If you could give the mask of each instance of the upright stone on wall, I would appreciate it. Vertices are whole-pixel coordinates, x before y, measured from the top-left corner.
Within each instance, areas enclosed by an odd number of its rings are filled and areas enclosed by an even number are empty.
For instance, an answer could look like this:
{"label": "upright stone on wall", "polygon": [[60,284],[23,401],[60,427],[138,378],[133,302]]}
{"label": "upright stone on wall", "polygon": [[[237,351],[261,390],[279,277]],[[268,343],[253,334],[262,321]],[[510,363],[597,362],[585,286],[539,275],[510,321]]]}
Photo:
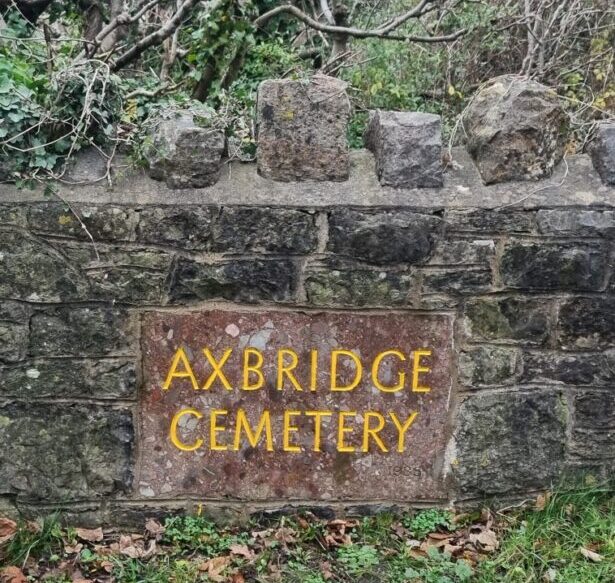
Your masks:
{"label": "upright stone on wall", "polygon": [[556,164],[562,159],[566,140],[567,117],[554,91],[539,83],[509,75],[496,78],[476,94],[462,119],[467,141],[467,147],[477,166],[483,180],[487,184],[518,180],[536,180],[550,176]]}
{"label": "upright stone on wall", "polygon": [[590,146],[589,151],[592,158],[593,164],[596,170],[605,184],[615,185],[615,123],[611,122],[604,122],[598,125],[594,138]]}
{"label": "upright stone on wall", "polygon": [[370,113],[370,118],[365,137],[365,146],[374,153],[376,160],[376,171],[381,184],[399,187],[419,188],[424,187],[439,187],[443,185],[441,153],[442,146],[440,116],[426,113],[414,112],[375,111]]}
{"label": "upright stone on wall", "polygon": [[258,136],[257,157],[258,171],[262,176],[281,181],[314,180],[346,180],[349,175],[349,159],[346,129],[350,113],[350,105],[343,81],[318,74],[308,82],[299,80],[266,80],[259,87],[257,105],[257,128]]}

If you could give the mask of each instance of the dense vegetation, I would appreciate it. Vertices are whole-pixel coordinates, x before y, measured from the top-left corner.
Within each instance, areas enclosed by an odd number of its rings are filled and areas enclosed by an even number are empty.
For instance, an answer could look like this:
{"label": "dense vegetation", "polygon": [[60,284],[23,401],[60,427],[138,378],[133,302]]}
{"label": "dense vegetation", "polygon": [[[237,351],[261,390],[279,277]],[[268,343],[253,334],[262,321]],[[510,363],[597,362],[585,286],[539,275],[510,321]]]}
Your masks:
{"label": "dense vegetation", "polygon": [[568,151],[581,151],[595,121],[615,113],[615,7],[611,0],[302,0],[287,4],[266,0],[0,0],[0,181],[64,179],[67,161],[80,149],[91,144],[110,160],[121,149],[137,160],[153,111],[183,107],[216,109],[216,119],[234,139],[230,154],[250,157],[254,150],[253,110],[256,88],[262,79],[276,77],[304,78],[317,71],[347,79],[354,110],[349,135],[352,146],[359,146],[368,108],[424,110],[442,113],[449,136],[462,110],[481,83],[505,72],[524,74],[555,87],[570,108],[574,130]]}

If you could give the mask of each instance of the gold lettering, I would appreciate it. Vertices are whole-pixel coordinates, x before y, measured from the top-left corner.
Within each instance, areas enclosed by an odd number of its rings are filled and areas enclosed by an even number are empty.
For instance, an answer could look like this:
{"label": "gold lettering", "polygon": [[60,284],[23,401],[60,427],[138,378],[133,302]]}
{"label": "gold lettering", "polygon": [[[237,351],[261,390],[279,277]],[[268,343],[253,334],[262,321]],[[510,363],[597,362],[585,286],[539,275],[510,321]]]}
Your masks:
{"label": "gold lettering", "polygon": [[419,385],[419,373],[427,373],[431,371],[432,368],[421,366],[420,359],[424,356],[431,356],[433,352],[429,349],[420,349],[413,352],[413,366],[412,389],[413,392],[430,392],[430,387]]}
{"label": "gold lettering", "polygon": [[[170,368],[163,386],[163,390],[169,390],[171,383],[174,378],[189,378],[195,391],[199,389],[198,384],[187,357],[183,348],[179,347],[175,354]],[[181,361],[184,370],[178,371],[177,368]]]}
{"label": "gold lettering", "polygon": [[394,412],[389,412],[389,416],[390,416],[397,429],[399,434],[397,452],[404,453],[405,438],[405,434],[413,423],[415,419],[419,412],[412,413],[402,425],[400,421],[397,417]]}
{"label": "gold lettering", "polygon": [[316,391],[317,387],[317,377],[318,355],[318,351],[314,349],[315,350],[311,350],[310,357],[311,357],[310,366],[310,391]]}
{"label": "gold lettering", "polygon": [[226,429],[226,427],[217,425],[217,416],[226,416],[229,412],[226,410],[221,410],[213,409],[210,413],[210,449],[214,451],[226,451],[228,446],[217,443],[217,439],[216,434]]}
{"label": "gold lettering", "polygon": [[212,368],[212,372],[202,388],[208,391],[216,378],[219,378],[225,389],[232,390],[230,383],[222,371],[222,368],[230,356],[232,352],[231,348],[226,349],[218,363],[210,351],[209,348],[205,348],[203,352]]}
{"label": "gold lettering", "polygon": [[345,434],[353,431],[353,427],[346,427],[344,424],[346,417],[356,417],[356,412],[340,411],[338,419],[338,436],[337,451],[342,452],[351,453],[355,451],[355,447],[345,445],[344,439]]}
{"label": "gold lettering", "polygon": [[[260,389],[264,384],[264,376],[262,372],[263,356],[259,350],[252,348],[248,348],[244,350],[243,357],[243,383],[242,390],[249,391]],[[250,372],[256,375],[257,379],[254,384],[249,383]],[[252,355],[256,356],[256,363],[251,365],[249,362]]]}
{"label": "gold lettering", "polygon": [[284,411],[283,436],[283,450],[289,452],[301,452],[301,447],[296,445],[291,445],[290,440],[290,433],[297,432],[299,428],[297,426],[291,425],[291,417],[293,417],[301,414],[301,411],[290,410]]}
{"label": "gold lettering", "polygon": [[[384,453],[389,451],[378,435],[379,432],[384,428],[386,421],[382,414],[370,411],[365,413],[364,418],[363,439],[362,452],[369,452],[369,438],[371,436],[378,446]],[[378,426],[370,429],[370,419],[378,419]]]}
{"label": "gold lettering", "polygon": [[378,377],[380,365],[383,359],[390,355],[395,356],[402,361],[406,361],[406,357],[398,350],[388,350],[378,354],[374,360],[371,372],[373,384],[381,391],[391,393],[398,391],[404,388],[406,372],[398,372],[398,380],[397,384],[390,386],[386,386],[381,383]]}
{"label": "gold lettering", "polygon": [[314,444],[313,451],[317,452],[321,451],[320,447],[321,437],[321,421],[323,417],[332,415],[332,411],[313,411],[309,410],[305,411],[305,415],[309,417],[314,417]]}
{"label": "gold lettering", "polygon": [[242,428],[245,432],[248,443],[254,448],[257,446],[263,432],[265,432],[266,440],[266,447],[267,451],[273,451],[273,444],[270,417],[270,412],[266,410],[262,413],[260,420],[255,431],[253,432],[245,412],[241,407],[237,412],[236,428],[235,432],[234,449],[237,452],[240,448]]}
{"label": "gold lettering", "polygon": [[191,415],[199,419],[203,417],[202,413],[194,409],[186,408],[177,412],[172,419],[170,430],[170,438],[172,443],[179,449],[183,451],[193,451],[200,448],[204,442],[200,437],[192,445],[187,445],[180,440],[177,431],[178,425],[181,418],[186,415]]}
{"label": "gold lettering", "polygon": [[[362,365],[358,356],[351,351],[343,350],[333,350],[331,353],[330,378],[330,391],[350,391],[356,388],[360,382],[362,377]],[[339,356],[345,356],[350,358],[355,364],[355,377],[351,383],[345,387],[337,385],[337,376],[338,360]]]}
{"label": "gold lettering", "polygon": [[[294,388],[299,391],[302,391],[302,388],[292,372],[298,365],[298,355],[293,349],[281,349],[278,351],[277,374],[277,383],[276,385],[278,390],[282,390],[284,385],[284,376],[287,376]],[[284,362],[287,355],[291,356],[291,363],[287,365]]]}

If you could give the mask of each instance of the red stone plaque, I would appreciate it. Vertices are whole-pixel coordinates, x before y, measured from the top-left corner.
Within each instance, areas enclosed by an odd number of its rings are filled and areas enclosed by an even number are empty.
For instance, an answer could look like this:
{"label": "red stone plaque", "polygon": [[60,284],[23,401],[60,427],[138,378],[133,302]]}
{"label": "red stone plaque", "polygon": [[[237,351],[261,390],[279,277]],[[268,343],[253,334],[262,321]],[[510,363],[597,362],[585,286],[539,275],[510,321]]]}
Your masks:
{"label": "red stone plaque", "polygon": [[230,311],[215,310],[178,313],[152,312],[143,316],[143,357],[144,387],[140,403],[140,459],[137,487],[145,496],[168,497],[191,495],[205,499],[280,500],[401,500],[434,500],[445,497],[442,470],[451,402],[452,319],[446,316],[399,313],[373,314],[369,313],[298,311]]}

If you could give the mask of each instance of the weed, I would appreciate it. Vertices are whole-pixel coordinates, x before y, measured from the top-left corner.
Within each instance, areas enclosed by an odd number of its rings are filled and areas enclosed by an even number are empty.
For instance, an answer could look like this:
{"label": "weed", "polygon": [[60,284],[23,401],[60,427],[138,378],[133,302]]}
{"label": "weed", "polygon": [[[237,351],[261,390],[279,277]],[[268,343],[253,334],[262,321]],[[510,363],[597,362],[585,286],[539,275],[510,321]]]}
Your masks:
{"label": "weed", "polygon": [[439,528],[443,528],[447,530],[451,530],[451,524],[452,514],[448,511],[434,508],[420,511],[413,516],[406,516],[401,520],[405,527],[409,529],[416,538],[421,539],[431,532],[435,531]]}
{"label": "weed", "polygon": [[338,549],[338,561],[350,575],[362,575],[371,571],[373,567],[377,566],[380,562],[380,557],[376,548],[369,545],[349,545]]}
{"label": "weed", "polygon": [[15,536],[7,546],[5,553],[5,558],[9,564],[18,565],[24,563],[30,558],[35,558],[45,555],[52,555],[57,553],[61,549],[62,539],[62,531],[58,522],[56,515],[52,515],[44,520],[40,527],[32,523],[24,524],[20,524]]}

